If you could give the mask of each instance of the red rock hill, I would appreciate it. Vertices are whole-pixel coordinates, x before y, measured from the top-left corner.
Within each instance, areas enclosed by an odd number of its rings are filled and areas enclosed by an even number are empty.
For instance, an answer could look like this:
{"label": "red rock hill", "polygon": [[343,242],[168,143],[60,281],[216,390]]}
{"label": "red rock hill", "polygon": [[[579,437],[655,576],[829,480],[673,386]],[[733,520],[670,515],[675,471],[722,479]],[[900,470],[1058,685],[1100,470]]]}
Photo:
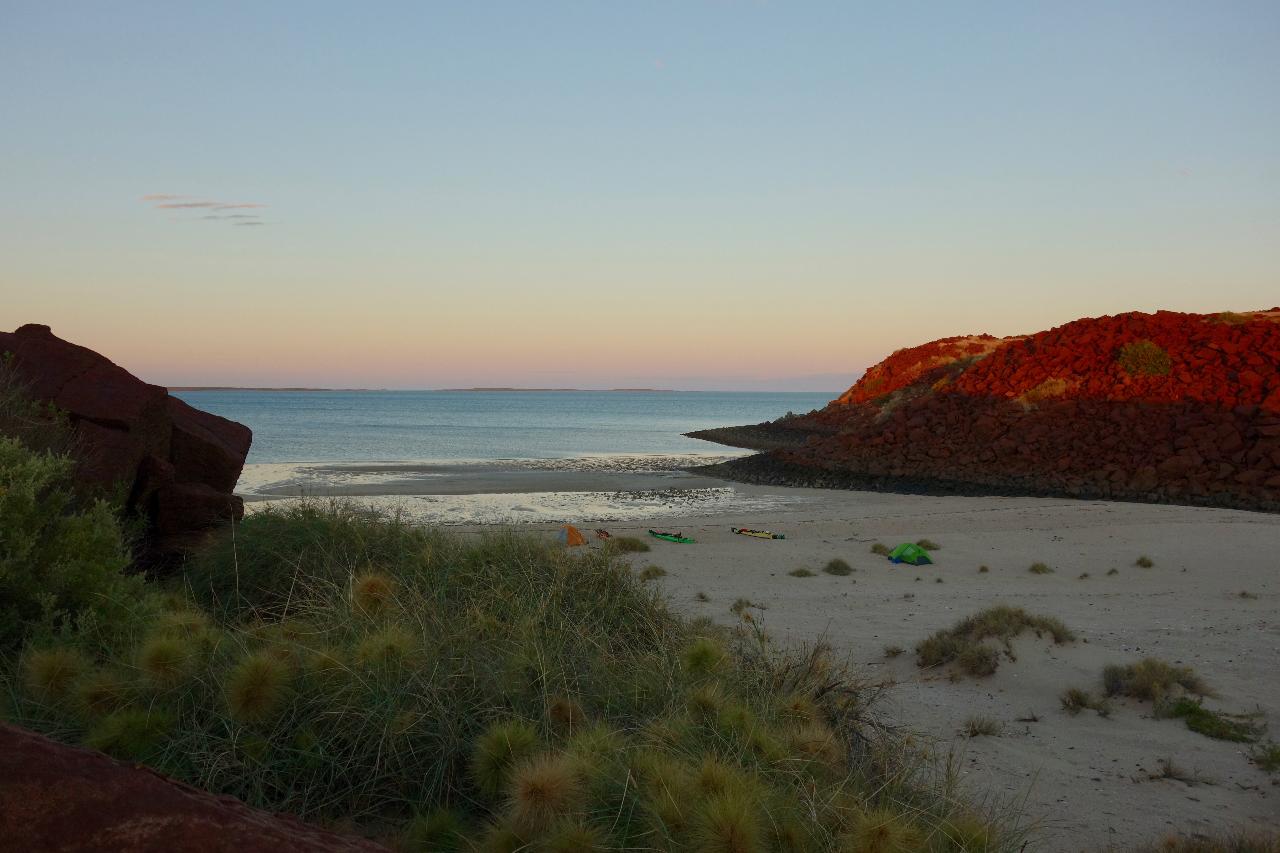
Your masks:
{"label": "red rock hill", "polygon": [[1280,509],[1280,310],[1244,314],[1133,313],[1075,321],[1031,336],[999,339],[987,335],[950,338],[899,351],[871,369],[847,392],[807,420],[819,430],[802,449],[778,451],[774,456],[783,462],[870,477],[927,479],[1043,493]]}

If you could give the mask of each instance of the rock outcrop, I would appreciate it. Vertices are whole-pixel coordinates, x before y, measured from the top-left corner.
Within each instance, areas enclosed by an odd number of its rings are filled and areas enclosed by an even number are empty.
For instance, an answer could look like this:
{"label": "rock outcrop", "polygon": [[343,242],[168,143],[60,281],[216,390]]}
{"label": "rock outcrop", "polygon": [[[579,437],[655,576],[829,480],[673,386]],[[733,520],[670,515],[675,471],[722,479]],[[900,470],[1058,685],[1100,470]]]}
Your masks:
{"label": "rock outcrop", "polygon": [[179,850],[194,853],[376,853],[387,849],[370,841],[339,835],[301,822],[289,816],[273,815],[251,808],[233,798],[205,793],[141,767],[127,765],[97,752],[60,744],[39,735],[7,724],[0,724],[0,849],[20,851],[119,851],[123,853],[166,853]]}
{"label": "rock outcrop", "polygon": [[[866,488],[936,483],[943,492],[974,490],[1200,504],[1270,510],[1280,509],[1280,308],[1245,314],[1134,313],[1077,321],[1026,337],[999,339],[988,336],[949,338],[894,353],[824,409],[802,419],[812,432],[804,446],[774,450],[770,457],[793,478],[796,471],[824,472]],[[753,476],[762,476],[756,461]]]}
{"label": "rock outcrop", "polygon": [[148,545],[154,554],[199,532],[243,514],[243,502],[232,493],[250,447],[252,433],[246,426],[196,409],[169,395],[165,388],[146,383],[98,353],[56,337],[47,326],[31,324],[0,336],[0,353],[12,353],[14,369],[31,396],[49,402],[67,414],[74,429],[83,480],[107,489],[122,489],[128,509],[145,517],[149,525]]}

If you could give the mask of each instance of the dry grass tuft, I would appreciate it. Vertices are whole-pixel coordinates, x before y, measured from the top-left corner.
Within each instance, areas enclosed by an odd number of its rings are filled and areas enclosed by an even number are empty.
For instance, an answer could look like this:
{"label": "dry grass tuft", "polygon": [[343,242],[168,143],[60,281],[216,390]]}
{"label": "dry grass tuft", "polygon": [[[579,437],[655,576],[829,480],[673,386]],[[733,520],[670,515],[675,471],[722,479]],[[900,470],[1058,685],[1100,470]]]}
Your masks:
{"label": "dry grass tuft", "polygon": [[815,576],[815,573],[806,567],[800,567],[788,572],[788,575],[794,577],[806,578]]}
{"label": "dry grass tuft", "polygon": [[1110,707],[1106,700],[1100,697],[1096,697],[1088,691],[1080,688],[1069,688],[1060,695],[1060,702],[1063,709],[1073,716],[1087,709],[1094,710],[1099,716],[1106,717],[1110,715]]}
{"label": "dry grass tuft", "polygon": [[1041,575],[1052,573],[1055,571],[1046,564],[1042,562],[1035,562],[1029,567],[1028,571],[1033,574]]}
{"label": "dry grass tuft", "polygon": [[383,613],[395,599],[396,585],[394,579],[382,572],[368,571],[355,577],[352,582],[351,596],[353,605],[357,611],[366,615],[373,616]]}
{"label": "dry grass tuft", "polygon": [[512,770],[509,785],[510,815],[515,826],[528,831],[536,832],[545,830],[557,821],[575,812],[582,803],[584,791],[573,761],[566,755],[543,754],[521,763]]}
{"label": "dry grass tuft", "polygon": [[614,537],[608,540],[606,547],[620,553],[642,553],[649,552],[651,548],[650,544],[642,539],[636,537],[624,536],[622,537]]}
{"label": "dry grass tuft", "polygon": [[916,542],[917,546],[928,551],[935,551],[940,550],[940,545],[926,538],[922,538]]}
{"label": "dry grass tuft", "polygon": [[86,657],[76,649],[65,647],[52,647],[28,652],[23,658],[23,681],[26,688],[37,700],[46,703],[54,703],[67,698],[73,683],[91,666]]}
{"label": "dry grass tuft", "polygon": [[882,543],[876,543],[870,548],[871,553],[882,556],[887,556],[891,553],[892,549],[888,546]]}
{"label": "dry grass tuft", "polygon": [[1001,651],[985,642],[990,639],[1002,641],[1006,655],[1013,659],[1011,640],[1028,629],[1038,636],[1047,634],[1058,644],[1074,641],[1075,635],[1061,621],[1053,617],[1031,615],[1022,609],[1001,605],[980,612],[961,621],[950,629],[938,631],[916,646],[917,664],[921,667],[932,667],[957,662],[964,671],[977,676],[990,675],[998,666]]}
{"label": "dry grass tuft", "polygon": [[963,726],[963,732],[970,738],[985,736],[999,736],[1003,726],[996,720],[990,717],[982,716],[974,716],[967,719]]}
{"label": "dry grass tuft", "polygon": [[1144,554],[1136,559],[1134,565],[1141,568],[1150,568],[1154,566],[1153,560]]}
{"label": "dry grass tuft", "polygon": [[1134,664],[1106,666],[1103,673],[1104,688],[1108,696],[1121,695],[1157,703],[1171,697],[1175,692],[1183,691],[1201,696],[1214,696],[1213,690],[1189,667],[1172,665],[1157,658],[1148,657]]}
{"label": "dry grass tuft", "polygon": [[837,576],[847,576],[855,570],[847,562],[839,558],[834,558],[823,567],[822,571],[827,574]]}
{"label": "dry grass tuft", "polygon": [[662,567],[655,565],[649,565],[640,572],[638,576],[642,581],[647,581],[659,578],[667,575],[667,571]]}

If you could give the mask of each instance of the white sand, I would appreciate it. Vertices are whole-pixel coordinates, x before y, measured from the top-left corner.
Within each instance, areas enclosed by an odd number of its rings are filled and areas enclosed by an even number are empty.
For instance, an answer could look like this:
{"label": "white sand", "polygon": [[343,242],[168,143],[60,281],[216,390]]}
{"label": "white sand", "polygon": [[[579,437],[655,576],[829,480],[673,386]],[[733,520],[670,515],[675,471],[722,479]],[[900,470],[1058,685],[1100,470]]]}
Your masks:
{"label": "white sand", "polygon": [[[1221,695],[1206,704],[1229,711],[1263,711],[1274,727],[1280,724],[1280,624],[1274,616],[1280,591],[1280,516],[1226,510],[1048,499],[931,497],[738,486],[745,494],[789,496],[793,501],[763,517],[689,516],[611,527],[616,534],[641,533],[651,524],[677,528],[699,540],[692,546],[653,541],[653,552],[635,556],[635,565],[659,564],[670,573],[661,581],[679,609],[731,622],[730,605],[741,596],[768,608],[752,612],[778,642],[799,643],[824,638],[897,685],[889,694],[888,716],[936,741],[937,754],[956,749],[972,792],[1023,801],[1026,816],[1036,821],[1035,848],[1049,850],[1089,850],[1151,842],[1172,831],[1207,832],[1247,827],[1280,828],[1280,781],[1248,762],[1249,746],[1214,740],[1188,730],[1180,719],[1154,720],[1149,704],[1118,701],[1109,720],[1087,711],[1073,718],[1060,709],[1058,695],[1073,685],[1100,692],[1102,667],[1151,655],[1194,667]],[[918,670],[910,650],[924,636],[997,602],[1061,618],[1081,637],[1075,644],[1058,646],[1026,636],[1016,646],[1018,661],[1003,661],[994,677],[952,680],[946,672]],[[868,551],[876,541],[893,544],[925,537],[941,544],[934,567],[895,566]],[[965,719],[987,715],[1004,724],[1001,736],[969,739],[959,732]],[[1150,778],[1164,757],[1212,782],[1201,784]],[[786,533],[786,541],[763,541],[730,534],[730,524]],[[842,557],[857,569],[851,576],[833,577],[819,570],[832,557]],[[1054,574],[1033,576],[1027,568],[1038,560],[1053,566]],[[892,643],[908,650],[896,660],[886,660],[882,649]],[[819,573],[813,578],[790,578],[787,572],[802,565]],[[1155,560],[1150,570],[1132,565],[1140,554]]]}

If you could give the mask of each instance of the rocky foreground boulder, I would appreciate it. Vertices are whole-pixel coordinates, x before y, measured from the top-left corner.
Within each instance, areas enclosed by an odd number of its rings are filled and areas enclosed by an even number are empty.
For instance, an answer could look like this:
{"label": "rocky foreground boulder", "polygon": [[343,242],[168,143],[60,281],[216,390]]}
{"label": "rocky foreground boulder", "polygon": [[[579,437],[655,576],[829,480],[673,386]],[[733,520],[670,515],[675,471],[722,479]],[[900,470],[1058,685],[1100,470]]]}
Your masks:
{"label": "rocky foreground boulder", "polygon": [[109,490],[121,489],[128,509],[148,520],[150,553],[160,555],[214,525],[243,516],[243,503],[232,491],[242,470],[253,436],[246,426],[199,410],[170,395],[165,388],[144,382],[98,353],[56,337],[47,326],[31,324],[0,335],[0,354],[11,353],[13,368],[30,396],[50,403],[66,413],[74,430],[82,480]]}
{"label": "rocky foreground boulder", "polygon": [[121,853],[169,853],[173,851],[244,853],[385,853],[386,848],[365,840],[339,835],[301,822],[289,816],[273,815],[249,807],[234,798],[209,794],[137,766],[128,765],[97,752],[64,745],[17,727],[0,723],[0,849],[65,853],[72,851],[117,851]]}
{"label": "rocky foreground boulder", "polygon": [[895,352],[824,409],[785,423],[789,430],[809,430],[807,438],[742,466],[755,482],[767,481],[770,459],[783,480],[868,488],[1058,495],[1280,510],[1280,307],[1269,311],[1212,314],[1134,313],[1083,319],[1028,336],[997,338],[988,335],[948,338]]}

